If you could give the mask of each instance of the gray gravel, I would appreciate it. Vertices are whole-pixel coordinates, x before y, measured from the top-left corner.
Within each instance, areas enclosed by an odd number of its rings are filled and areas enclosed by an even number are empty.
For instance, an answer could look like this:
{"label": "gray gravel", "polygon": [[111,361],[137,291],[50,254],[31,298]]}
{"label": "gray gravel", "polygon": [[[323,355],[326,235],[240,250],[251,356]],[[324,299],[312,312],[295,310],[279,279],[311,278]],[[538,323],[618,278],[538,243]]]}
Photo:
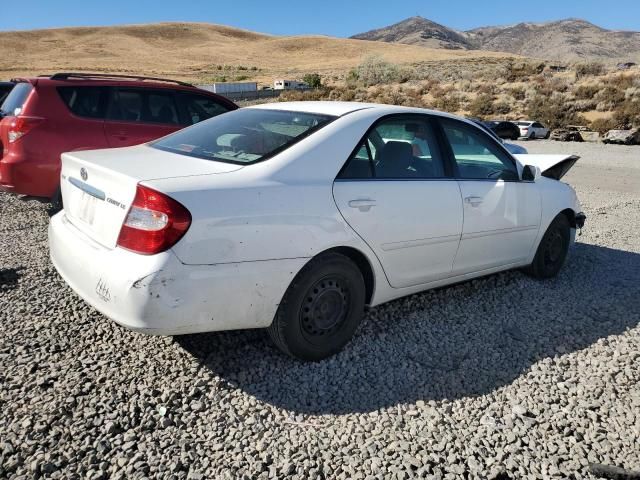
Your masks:
{"label": "gray gravel", "polygon": [[232,332],[173,338],[146,337],[120,328],[83,303],[60,279],[49,262],[46,239],[47,205],[0,195],[0,478],[172,478],[179,479],[230,478],[364,479],[375,478],[591,478],[589,462],[640,471],[640,148],[527,141],[530,152],[573,151],[585,157],[567,177],[584,201],[588,224],[566,268],[557,279],[539,283],[515,271],[399,300],[370,312],[354,341],[338,356],[319,364],[301,364],[279,354],[260,331]]}

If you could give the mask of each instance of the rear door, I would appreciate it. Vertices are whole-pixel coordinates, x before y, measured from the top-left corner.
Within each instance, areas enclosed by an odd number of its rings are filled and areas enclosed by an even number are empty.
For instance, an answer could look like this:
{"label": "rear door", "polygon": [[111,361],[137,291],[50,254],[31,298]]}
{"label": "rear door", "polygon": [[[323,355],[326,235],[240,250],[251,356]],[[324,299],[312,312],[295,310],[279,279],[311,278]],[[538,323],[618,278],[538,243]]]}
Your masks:
{"label": "rear door", "polygon": [[175,92],[169,89],[134,88],[130,87],[112,87],[110,92],[106,115],[105,132],[110,147],[120,147],[136,145],[156,139],[174,132],[182,127]]}
{"label": "rear door", "polygon": [[57,87],[57,92],[70,113],[69,117],[65,115],[57,127],[57,133],[65,140],[62,151],[69,151],[104,148],[109,147],[104,130],[104,120],[106,104],[108,93],[108,87],[100,86],[72,85]]}
{"label": "rear door", "polygon": [[430,117],[425,115],[402,115],[387,117],[376,123],[357,147],[334,183],[333,191],[336,203],[343,217],[377,255],[392,287],[399,288],[427,283],[450,275],[462,228],[462,206],[459,188],[444,162],[438,140]]}
{"label": "rear door", "polygon": [[527,258],[537,235],[541,216],[541,203],[539,191],[534,183],[520,181],[515,161],[493,139],[476,127],[456,120],[442,118],[440,122],[448,145],[448,153],[453,161],[463,203],[464,221],[460,244],[453,268],[453,274],[465,274],[519,262]]}

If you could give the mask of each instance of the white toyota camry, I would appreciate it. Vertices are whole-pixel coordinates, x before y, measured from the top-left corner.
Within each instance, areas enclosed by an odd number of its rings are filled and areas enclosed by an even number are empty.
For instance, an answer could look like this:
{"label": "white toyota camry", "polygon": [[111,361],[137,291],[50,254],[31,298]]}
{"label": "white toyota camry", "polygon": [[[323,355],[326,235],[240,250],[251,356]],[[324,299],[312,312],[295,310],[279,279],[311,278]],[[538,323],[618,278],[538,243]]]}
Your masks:
{"label": "white toyota camry", "polygon": [[255,106],[224,114],[145,145],[125,148],[67,153],[62,156],[61,189],[65,208],[52,218],[49,229],[51,260],[64,279],[86,301],[119,324],[144,333],[170,335],[222,330],[266,327],[280,350],[303,360],[318,360],[340,351],[357,329],[365,308],[420,291],[508,269],[524,267],[534,277],[545,278],[557,275],[585,218],[573,188],[559,180],[578,158],[564,155],[511,155],[500,143],[469,121],[447,114],[420,109],[359,103],[297,102]]}

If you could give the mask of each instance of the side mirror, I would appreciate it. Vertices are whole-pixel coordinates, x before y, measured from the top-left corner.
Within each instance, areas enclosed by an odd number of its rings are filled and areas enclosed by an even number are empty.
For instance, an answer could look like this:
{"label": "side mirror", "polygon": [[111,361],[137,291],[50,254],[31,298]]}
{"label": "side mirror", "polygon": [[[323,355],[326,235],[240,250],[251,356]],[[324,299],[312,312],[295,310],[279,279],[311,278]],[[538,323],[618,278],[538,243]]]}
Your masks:
{"label": "side mirror", "polygon": [[522,176],[523,181],[535,182],[537,180],[542,176],[540,168],[537,166],[527,165],[523,167]]}

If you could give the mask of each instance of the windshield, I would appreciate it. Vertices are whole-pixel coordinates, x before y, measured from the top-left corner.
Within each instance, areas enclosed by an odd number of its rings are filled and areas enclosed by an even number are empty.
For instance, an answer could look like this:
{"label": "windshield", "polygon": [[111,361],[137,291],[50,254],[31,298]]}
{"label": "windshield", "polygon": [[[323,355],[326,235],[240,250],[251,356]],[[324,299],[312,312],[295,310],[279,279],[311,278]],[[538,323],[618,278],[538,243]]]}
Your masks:
{"label": "windshield", "polygon": [[30,83],[22,82],[15,85],[0,107],[0,113],[3,115],[12,116],[16,116],[20,114],[23,108],[25,102],[30,92],[32,91],[33,87]]}
{"label": "windshield", "polygon": [[167,151],[210,160],[240,164],[249,164],[264,160],[282,151],[327,124],[335,118],[331,116],[299,112],[246,108],[223,114],[180,131],[152,143],[152,147]]}

